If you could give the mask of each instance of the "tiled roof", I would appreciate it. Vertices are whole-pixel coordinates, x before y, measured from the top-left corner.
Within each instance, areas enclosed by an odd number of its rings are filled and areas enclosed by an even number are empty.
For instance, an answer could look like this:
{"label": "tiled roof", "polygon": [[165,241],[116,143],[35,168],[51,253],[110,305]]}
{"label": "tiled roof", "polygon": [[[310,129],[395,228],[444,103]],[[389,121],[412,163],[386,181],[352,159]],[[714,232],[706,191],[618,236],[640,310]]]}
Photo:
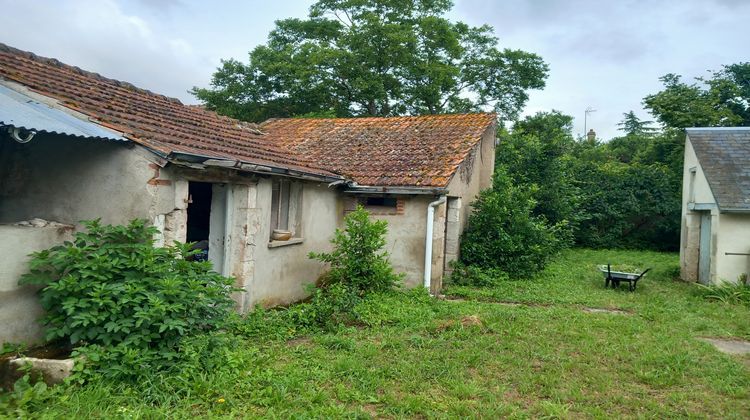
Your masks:
{"label": "tiled roof", "polygon": [[273,119],[265,122],[260,126],[274,142],[312,159],[331,171],[347,176],[362,185],[389,186],[445,187],[459,166],[478,143],[487,129],[493,128],[497,117],[493,114],[449,114],[408,117],[327,119]]}
{"label": "tiled roof", "polygon": [[195,106],[186,106],[178,100],[144,90],[127,83],[114,80],[61,63],[57,60],[40,57],[0,43],[0,78],[17,82],[43,95],[55,98],[63,105],[88,116],[101,125],[123,132],[126,137],[165,155],[172,153],[183,153],[221,159],[228,159],[322,175],[332,175],[315,162],[284,149],[269,141],[255,125],[228,118]]}
{"label": "tiled roof", "polygon": [[488,129],[494,129],[495,114],[436,115],[413,117],[328,119],[276,119],[267,121],[260,126],[221,116],[200,106],[183,105],[179,100],[160,95],[59,62],[0,44],[0,80],[5,79],[18,83],[40,94],[56,99],[63,105],[85,115],[98,124],[122,132],[124,136],[161,154],[181,153],[219,159],[227,159],[326,176],[344,175],[362,185],[379,186],[445,187],[458,167],[466,158]]}
{"label": "tiled roof", "polygon": [[688,136],[720,210],[733,210],[750,211],[750,127],[739,127],[735,128],[691,128],[687,129]]}

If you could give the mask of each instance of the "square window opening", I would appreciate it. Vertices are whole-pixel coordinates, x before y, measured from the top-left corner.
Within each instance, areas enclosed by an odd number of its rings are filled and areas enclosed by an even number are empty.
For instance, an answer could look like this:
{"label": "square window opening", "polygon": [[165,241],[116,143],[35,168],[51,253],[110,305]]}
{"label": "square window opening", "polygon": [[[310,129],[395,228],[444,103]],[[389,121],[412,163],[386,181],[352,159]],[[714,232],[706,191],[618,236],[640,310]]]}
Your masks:
{"label": "square window opening", "polygon": [[397,199],[393,197],[366,197],[363,203],[365,207],[385,207],[396,208],[397,204]]}

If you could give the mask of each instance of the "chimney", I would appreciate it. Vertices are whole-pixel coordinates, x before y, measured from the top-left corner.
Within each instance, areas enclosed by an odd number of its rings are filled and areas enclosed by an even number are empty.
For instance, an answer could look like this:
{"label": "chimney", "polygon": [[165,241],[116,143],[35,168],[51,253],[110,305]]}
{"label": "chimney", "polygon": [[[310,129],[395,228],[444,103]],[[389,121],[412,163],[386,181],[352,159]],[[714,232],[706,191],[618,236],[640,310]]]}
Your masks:
{"label": "chimney", "polygon": [[590,129],[586,135],[588,141],[590,142],[594,142],[596,139],[596,134],[594,130],[592,129]]}

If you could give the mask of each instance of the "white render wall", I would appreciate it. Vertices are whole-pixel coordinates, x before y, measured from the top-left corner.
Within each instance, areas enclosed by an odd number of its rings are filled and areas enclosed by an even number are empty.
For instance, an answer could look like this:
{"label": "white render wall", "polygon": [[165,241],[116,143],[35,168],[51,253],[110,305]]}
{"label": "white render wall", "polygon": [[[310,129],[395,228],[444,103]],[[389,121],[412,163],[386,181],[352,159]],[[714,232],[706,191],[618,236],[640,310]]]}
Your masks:
{"label": "white render wall", "polygon": [[718,218],[719,225],[718,230],[715,259],[716,265],[714,281],[719,282],[736,282],[740,275],[750,273],[750,255],[730,255],[733,254],[750,254],[750,214],[721,213]]}
{"label": "white render wall", "polygon": [[4,225],[0,225],[0,253],[2,260],[0,267],[0,347],[5,343],[38,343],[42,341],[43,335],[42,328],[38,320],[44,314],[36,292],[39,287],[29,285],[19,286],[18,281],[22,275],[28,271],[29,254],[60,244],[64,241],[72,239],[72,228],[52,227],[35,227]]}

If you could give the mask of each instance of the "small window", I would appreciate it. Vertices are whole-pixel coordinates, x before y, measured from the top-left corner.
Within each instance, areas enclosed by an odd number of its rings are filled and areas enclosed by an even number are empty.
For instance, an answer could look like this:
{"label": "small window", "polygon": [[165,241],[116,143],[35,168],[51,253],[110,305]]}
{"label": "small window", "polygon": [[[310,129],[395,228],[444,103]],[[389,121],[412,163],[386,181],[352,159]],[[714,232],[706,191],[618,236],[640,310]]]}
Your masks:
{"label": "small window", "polygon": [[301,184],[296,182],[292,182],[288,179],[275,179],[272,184],[271,211],[271,240],[278,240],[273,237],[273,230],[288,231],[292,233],[291,237],[301,237],[300,225],[301,197]]}
{"label": "small window", "polygon": [[372,214],[377,215],[396,215],[403,214],[404,210],[404,199],[391,196],[371,196],[369,197],[358,197],[357,204],[361,205]]}
{"label": "small window", "polygon": [[282,179],[280,180],[274,180],[272,188],[272,221],[271,225],[272,229],[288,230],[289,203],[290,193],[290,180]]}
{"label": "small window", "polygon": [[391,207],[395,209],[397,205],[397,199],[392,197],[366,197],[363,203],[365,207]]}

